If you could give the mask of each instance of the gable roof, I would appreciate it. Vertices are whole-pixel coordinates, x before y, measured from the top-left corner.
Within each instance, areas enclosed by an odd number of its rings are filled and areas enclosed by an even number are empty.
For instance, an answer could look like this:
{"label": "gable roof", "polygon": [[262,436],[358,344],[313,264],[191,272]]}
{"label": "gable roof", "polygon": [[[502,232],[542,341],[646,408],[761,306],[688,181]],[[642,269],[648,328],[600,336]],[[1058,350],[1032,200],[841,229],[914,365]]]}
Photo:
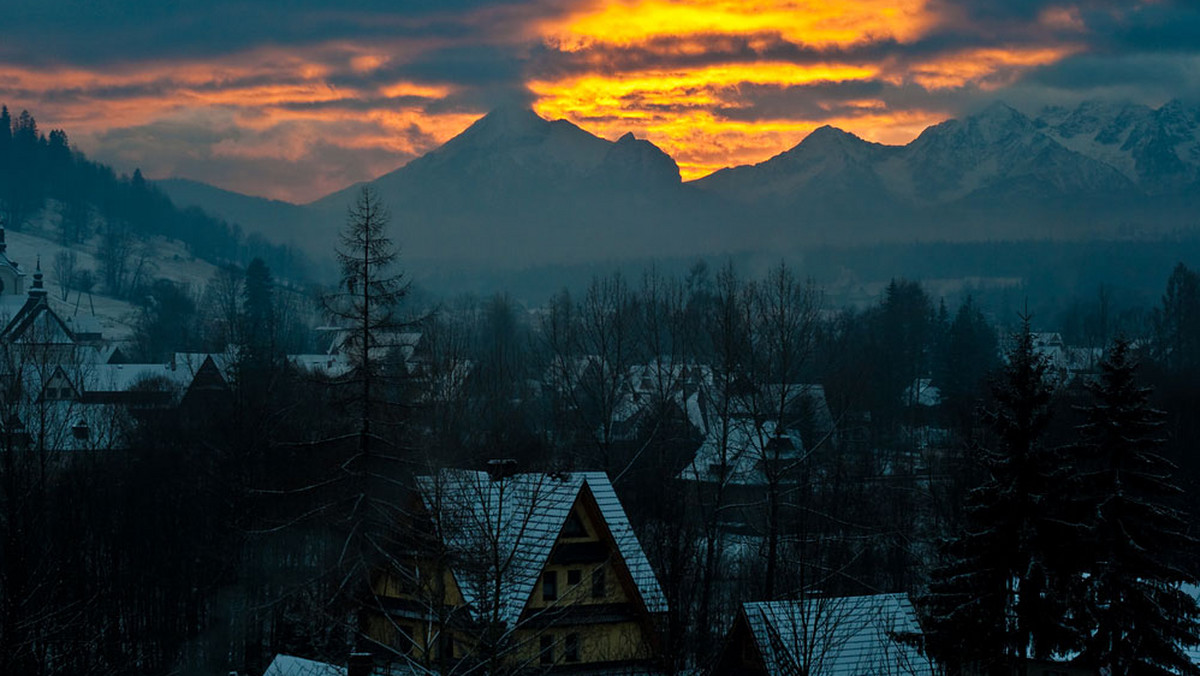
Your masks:
{"label": "gable roof", "polygon": [[[282,654],[277,654],[264,672],[263,676],[347,676],[348,670],[346,666],[336,665],[324,662]],[[395,676],[421,674],[428,676],[435,676],[438,672],[427,669],[413,663],[408,665],[400,664],[374,667],[371,671],[372,676]]]}
{"label": "gable roof", "polygon": [[[485,472],[445,469],[436,475],[417,477],[422,498],[451,557],[454,575],[465,602],[479,618],[495,610],[497,618],[509,625],[515,624],[534,590],[569,513],[586,486],[594,498],[648,612],[665,612],[667,602],[612,486],[604,472],[586,472],[548,474],[530,473],[494,480]],[[497,583],[501,588],[499,608],[490,608],[490,599]],[[492,552],[498,554],[499,565],[490,562]]]}
{"label": "gable roof", "polygon": [[807,673],[811,676],[863,676],[879,674],[934,675],[934,667],[916,648],[896,640],[897,634],[921,634],[912,603],[904,593],[849,597],[815,598],[805,600],[750,603],[743,604],[743,612],[767,672],[775,674],[794,674]]}
{"label": "gable roof", "polygon": [[[731,485],[761,486],[767,484],[767,476],[761,461],[775,457],[770,444],[776,437],[776,424],[770,420],[759,423],[747,418],[729,418],[723,448],[720,421],[715,422],[689,465],[682,470],[678,476],[680,480]],[[779,460],[786,462],[798,462],[805,454],[803,442],[797,434],[788,430],[782,436],[791,442],[791,448],[779,453]]]}

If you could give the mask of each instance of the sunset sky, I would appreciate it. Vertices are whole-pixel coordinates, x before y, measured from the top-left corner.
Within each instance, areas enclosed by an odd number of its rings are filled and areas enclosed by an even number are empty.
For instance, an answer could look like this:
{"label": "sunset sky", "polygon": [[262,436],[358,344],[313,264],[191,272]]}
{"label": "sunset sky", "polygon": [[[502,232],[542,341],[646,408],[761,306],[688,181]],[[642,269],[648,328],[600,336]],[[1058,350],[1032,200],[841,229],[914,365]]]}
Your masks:
{"label": "sunset sky", "polygon": [[524,103],[549,119],[564,118],[611,140],[628,130],[661,146],[678,161],[685,179],[702,176],[720,167],[761,161],[794,145],[816,126],[832,124],[874,141],[904,144],[927,126],[1000,99],[1030,113],[1047,104],[1071,105],[1092,98],[1136,101],[1156,106],[1171,98],[1200,99],[1200,4],[1192,0],[863,0],[852,2],[809,0],[372,0],[336,3],[313,0],[14,0],[9,0],[0,23],[0,100],[14,110],[29,109],[43,128],[64,128],[78,149],[125,172],[139,166],[149,178],[185,177],[250,194],[307,202],[353,182],[378,176],[439,145],[498,104]]}

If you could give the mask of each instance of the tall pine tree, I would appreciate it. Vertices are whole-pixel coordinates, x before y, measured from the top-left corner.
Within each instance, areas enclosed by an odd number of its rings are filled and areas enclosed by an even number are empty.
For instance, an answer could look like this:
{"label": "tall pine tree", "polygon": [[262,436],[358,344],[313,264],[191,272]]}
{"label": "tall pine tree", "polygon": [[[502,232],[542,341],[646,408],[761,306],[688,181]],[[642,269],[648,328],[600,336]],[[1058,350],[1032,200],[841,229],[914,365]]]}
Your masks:
{"label": "tall pine tree", "polygon": [[1200,611],[1194,598],[1179,587],[1199,583],[1193,564],[1197,541],[1188,534],[1184,515],[1170,504],[1181,491],[1170,478],[1175,467],[1155,451],[1162,442],[1163,414],[1149,406],[1149,389],[1138,385],[1129,342],[1120,338],[1101,364],[1101,378],[1089,386],[1094,402],[1085,409],[1086,421],[1079,427],[1083,487],[1094,517],[1091,562],[1086,580],[1094,629],[1086,639],[1081,661],[1116,674],[1200,674],[1200,668],[1188,659],[1181,647],[1200,644]]}
{"label": "tall pine tree", "polygon": [[934,571],[924,605],[930,619],[929,646],[932,653],[947,665],[988,670],[1016,665],[1028,658],[1046,658],[1078,644],[1080,614],[1070,607],[1073,568],[1069,560],[1083,528],[1066,514],[1068,506],[1061,498],[1067,471],[1064,452],[1047,444],[1044,437],[1052,415],[1052,391],[1046,377],[1047,362],[1035,352],[1027,320],[993,392],[994,406],[983,414],[994,439],[993,448],[981,452],[988,478],[967,495],[966,531],[944,548],[945,563]]}

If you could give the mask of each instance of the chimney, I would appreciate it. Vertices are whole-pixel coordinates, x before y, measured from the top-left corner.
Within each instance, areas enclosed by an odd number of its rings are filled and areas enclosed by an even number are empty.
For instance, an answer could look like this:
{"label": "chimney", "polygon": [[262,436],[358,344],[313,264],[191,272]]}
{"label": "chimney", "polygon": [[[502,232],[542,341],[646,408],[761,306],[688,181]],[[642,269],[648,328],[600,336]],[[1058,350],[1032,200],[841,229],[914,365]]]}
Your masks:
{"label": "chimney", "polygon": [[374,666],[374,661],[371,653],[361,652],[352,652],[349,657],[347,671],[347,676],[369,676],[373,670]]}
{"label": "chimney", "polygon": [[487,470],[492,481],[498,481],[502,479],[509,478],[516,474],[518,463],[516,459],[494,459],[487,462]]}

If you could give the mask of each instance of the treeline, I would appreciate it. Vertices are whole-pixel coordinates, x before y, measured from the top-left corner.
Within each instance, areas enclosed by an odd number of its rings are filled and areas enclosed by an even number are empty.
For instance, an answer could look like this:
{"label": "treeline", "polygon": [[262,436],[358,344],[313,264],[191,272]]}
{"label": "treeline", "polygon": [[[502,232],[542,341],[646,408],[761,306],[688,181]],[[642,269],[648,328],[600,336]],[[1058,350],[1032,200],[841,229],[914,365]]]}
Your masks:
{"label": "treeline", "polygon": [[[293,248],[270,243],[258,235],[245,235],[237,224],[229,224],[195,207],[179,209],[167,196],[143,178],[139,168],[132,176],[118,175],[108,166],[91,161],[70,145],[66,132],[58,129],[43,134],[33,116],[24,110],[14,118],[5,106],[0,106],[0,211],[9,227],[20,231],[51,205],[55,208],[59,240],[65,247],[99,240],[100,253],[120,248],[130,249],[133,241],[159,236],[183,242],[192,255],[216,263],[243,263],[260,256],[280,274],[292,279],[303,279],[308,273],[306,258]],[[119,284],[122,272],[116,263],[104,275],[106,283]],[[124,295],[129,289],[114,288],[113,295]]]}
{"label": "treeline", "polygon": [[[288,338],[298,309],[284,301],[261,260],[245,271],[223,270],[187,316],[146,316],[135,344],[147,355],[165,353],[196,331],[194,345],[239,344],[229,392],[134,416],[127,446],[72,456],[8,447],[3,468],[4,608],[0,653],[5,673],[259,673],[277,651],[342,660],[363,639],[352,609],[367,600],[357,576],[394,562],[406,540],[397,525],[411,496],[412,476],[443,466],[476,467],[498,457],[517,459],[525,471],[603,470],[610,474],[672,607],[663,629],[666,669],[680,671],[707,666],[740,601],[888,591],[925,592],[956,565],[1004,548],[943,546],[1009,513],[983,505],[981,496],[1024,490],[994,488],[1012,470],[1014,415],[1030,410],[1038,449],[1100,448],[1098,384],[1119,370],[1127,387],[1154,386],[1139,423],[1146,448],[1177,464],[1182,493],[1159,490],[1162,511],[1195,507],[1200,466],[1191,453],[1200,436],[1193,420],[1200,363],[1200,276],[1180,265],[1138,335],[1128,335],[1111,358],[1064,368],[1046,361],[1053,345],[1020,326],[1000,326],[972,299],[947,307],[914,281],[895,280],[875,303],[861,310],[830,307],[819,288],[782,264],[757,279],[697,264],[686,276],[598,277],[580,294],[559,293],[545,306],[526,309],[504,294],[404,309],[411,320],[367,327],[357,340],[338,339],[338,331]],[[986,629],[988,641],[976,644],[948,632],[936,633],[943,656],[973,659],[1081,645],[1078,638],[1103,604],[1078,586],[1067,588],[1079,620],[1068,637],[1031,645],[1025,625],[990,627],[953,617],[939,626]],[[1097,497],[1104,486],[1102,464],[1093,459],[1081,493],[1070,490],[1077,455],[1039,451],[1038,491]],[[285,355],[296,349],[325,351],[317,337],[354,350],[321,358],[317,370],[298,369]],[[367,287],[348,272],[341,289],[353,298]],[[1102,594],[1114,594],[1132,578],[1106,577]],[[1152,461],[1148,466],[1167,487],[1169,467]],[[1190,575],[1194,564],[1173,556],[1163,560]],[[1003,601],[984,610],[1007,618]],[[1112,525],[1079,521],[1094,532]]]}

